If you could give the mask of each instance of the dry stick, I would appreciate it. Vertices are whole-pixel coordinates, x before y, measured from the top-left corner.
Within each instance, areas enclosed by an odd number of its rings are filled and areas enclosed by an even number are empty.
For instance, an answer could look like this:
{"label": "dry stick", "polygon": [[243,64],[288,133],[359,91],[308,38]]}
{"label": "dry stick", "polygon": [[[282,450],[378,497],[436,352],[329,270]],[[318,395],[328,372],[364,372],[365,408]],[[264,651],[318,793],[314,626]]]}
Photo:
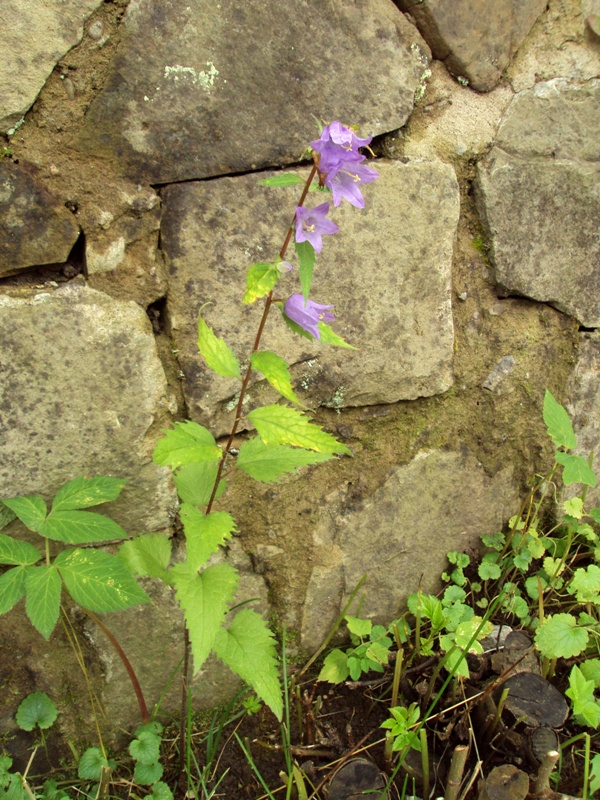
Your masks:
{"label": "dry stick", "polygon": [[[190,651],[190,643],[188,630],[186,625],[184,640],[184,656],[183,660],[181,714],[180,727],[180,770],[179,787],[184,794],[186,774],[184,745],[187,715]],[[232,446],[242,415],[243,403],[253,369],[251,361],[243,380],[235,413],[235,417],[232,428],[221,457],[213,487],[205,513],[206,516],[211,512],[228,454]],[[270,291],[266,299],[263,312],[253,346],[252,353],[258,350],[266,322],[273,300],[273,291]],[[317,171],[318,166],[314,165],[306,181],[297,205],[302,206],[305,200],[312,182]],[[283,259],[292,237],[294,228],[294,221],[292,221],[278,256]]]}
{"label": "dry stick", "polygon": [[467,745],[458,745],[453,752],[450,769],[447,777],[446,790],[444,796],[444,800],[457,800],[458,795],[464,772],[467,757],[469,749]]}
{"label": "dry stick", "polygon": [[549,788],[550,784],[549,782],[550,776],[554,769],[559,759],[559,752],[555,750],[550,750],[545,755],[539,769],[537,777],[534,784],[534,793],[540,793],[545,789]]}

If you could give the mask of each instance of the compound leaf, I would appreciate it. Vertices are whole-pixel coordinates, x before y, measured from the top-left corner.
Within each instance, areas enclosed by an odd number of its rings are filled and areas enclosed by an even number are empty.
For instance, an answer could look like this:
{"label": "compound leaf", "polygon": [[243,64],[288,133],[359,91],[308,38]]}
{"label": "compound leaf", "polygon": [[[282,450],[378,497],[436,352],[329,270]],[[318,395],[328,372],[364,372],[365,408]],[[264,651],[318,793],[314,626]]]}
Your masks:
{"label": "compound leaf", "polygon": [[32,731],[36,725],[41,729],[46,729],[52,726],[58,716],[58,712],[55,704],[45,692],[37,691],[27,696],[19,705],[16,715],[16,721],[19,727],[25,731]]}
{"label": "compound leaf", "polygon": [[185,531],[187,553],[186,558],[187,564],[196,571],[205,564],[213,553],[228,540],[236,529],[236,522],[228,512],[212,512],[206,515],[197,507],[188,503],[184,503],[180,506],[179,513]]}
{"label": "compound leaf", "polygon": [[195,674],[201,668],[213,647],[215,639],[228,611],[228,606],[237,586],[238,575],[235,569],[226,563],[209,566],[200,575],[187,564],[178,564],[170,570],[178,601],[183,610],[190,638]]}
{"label": "compound leaf", "polygon": [[[180,500],[199,506],[206,506],[210,498],[218,472],[218,462],[198,462],[184,465],[174,474],[174,481]],[[223,478],[219,483],[215,498],[218,499],[226,489],[226,482]]]}
{"label": "compound leaf", "polygon": [[535,643],[538,650],[547,658],[570,658],[578,655],[584,651],[587,645],[589,637],[588,630],[584,627],[578,627],[576,618],[569,614],[561,613],[547,617],[537,630],[535,634]]}
{"label": "compound leaf", "polygon": [[258,351],[253,353],[250,360],[253,368],[261,372],[270,384],[284,397],[292,402],[302,406],[304,405],[293,391],[291,381],[291,375],[287,364],[283,358],[272,352],[268,351]]}
{"label": "compound leaf", "polygon": [[119,495],[127,481],[123,479],[99,476],[94,478],[78,477],[64,485],[57,493],[52,504],[53,511],[64,510],[70,510],[84,508],[115,500]]}
{"label": "compound leaf", "polygon": [[176,468],[189,463],[218,460],[222,455],[222,451],[216,444],[214,438],[208,429],[192,421],[175,423],[172,429],[164,431],[165,436],[159,440],[153,453],[154,462],[162,466],[166,465]]}
{"label": "compound leaf", "polygon": [[41,496],[24,496],[4,500],[2,501],[26,526],[30,531],[39,532],[45,520],[47,513],[46,504]]}
{"label": "compound leaf", "polygon": [[214,649],[218,657],[246,682],[274,713],[278,720],[281,720],[283,711],[282,694],[279,678],[277,658],[273,633],[260,615],[251,609],[242,609],[234,618],[228,628],[220,628],[215,640]]}
{"label": "compound leaf", "polygon": [[249,269],[246,275],[246,290],[242,298],[242,302],[249,304],[266,295],[274,288],[280,276],[276,263],[268,263],[260,262],[252,265]]}
{"label": "compound leaf", "polygon": [[258,408],[247,414],[248,418],[255,426],[263,442],[268,445],[287,444],[323,453],[343,453],[351,455],[351,451],[331,435],[321,430],[319,426],[312,424],[306,416],[294,409],[284,406],[273,405]]}
{"label": "compound leaf", "polygon": [[21,598],[25,593],[25,586],[26,568],[22,566],[18,566],[8,570],[0,576],[0,615],[8,612]]}
{"label": "compound leaf", "polygon": [[125,538],[129,535],[113,520],[99,513],[75,510],[53,510],[40,527],[40,534],[51,539],[71,544],[80,544],[116,540]]}
{"label": "compound leaf", "polygon": [[68,591],[73,599],[82,606],[96,612],[102,613],[120,610],[142,603],[151,602],[144,590],[140,587],[123,561],[117,556],[97,550],[76,548],[62,551],[53,562],[58,569]]}
{"label": "compound leaf", "polygon": [[33,565],[42,558],[41,554],[36,547],[27,542],[16,540],[4,534],[0,534],[0,564],[17,565]]}
{"label": "compound leaf", "polygon": [[550,392],[546,389],[543,404],[543,419],[546,424],[548,433],[557,447],[564,447],[570,450],[576,447],[577,441],[569,415],[562,405],[559,404]]}
{"label": "compound leaf", "polygon": [[258,437],[254,437],[241,444],[236,464],[239,467],[256,480],[268,483],[277,481],[282,475],[294,471],[299,467],[327,461],[333,457],[331,454],[296,448],[286,445],[267,445]]}
{"label": "compound leaf", "polygon": [[25,588],[26,592],[26,612],[32,624],[44,638],[48,640],[55,626],[58,619],[60,608],[61,580],[54,565],[26,566]]}
{"label": "compound leaf", "polygon": [[145,576],[157,578],[169,583],[168,565],[171,557],[171,542],[168,535],[157,533],[141,535],[122,544],[118,554],[132,573],[137,576]]}
{"label": "compound leaf", "polygon": [[204,320],[200,316],[198,326],[198,349],[209,367],[218,374],[225,377],[231,377],[240,378],[240,367],[237,359],[231,350],[223,340],[218,338]]}

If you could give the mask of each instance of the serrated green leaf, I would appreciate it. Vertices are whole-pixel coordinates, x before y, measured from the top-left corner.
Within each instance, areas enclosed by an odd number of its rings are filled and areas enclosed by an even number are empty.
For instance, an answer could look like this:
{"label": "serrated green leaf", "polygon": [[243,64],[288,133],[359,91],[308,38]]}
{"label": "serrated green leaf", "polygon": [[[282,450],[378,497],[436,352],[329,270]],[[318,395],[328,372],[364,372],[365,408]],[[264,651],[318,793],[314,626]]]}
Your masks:
{"label": "serrated green leaf", "polygon": [[287,187],[306,183],[304,179],[297,175],[292,173],[280,173],[269,178],[258,181],[258,185],[263,185],[271,187]]}
{"label": "serrated green leaf", "polygon": [[600,659],[596,658],[588,658],[579,665],[582,673],[586,679],[592,681],[596,689],[600,689]]}
{"label": "serrated green leaf", "polygon": [[288,317],[285,313],[283,309],[283,304],[278,304],[282,313],[282,316],[287,327],[294,333],[310,341],[317,341],[314,336]]}
{"label": "serrated green leaf", "polygon": [[566,514],[578,520],[582,519],[583,513],[583,502],[582,498],[578,497],[568,499],[563,502],[563,509]]}
{"label": "serrated green leaf", "polygon": [[595,522],[600,523],[600,508],[594,508],[589,511],[588,514]]}
{"label": "serrated green leaf", "polygon": [[145,576],[156,578],[168,582],[169,578],[167,569],[171,558],[171,541],[167,535],[158,533],[141,535],[120,545],[118,554],[132,573],[138,577]]}
{"label": "serrated green leaf", "polygon": [[16,715],[16,721],[19,727],[25,731],[32,731],[37,726],[41,729],[45,729],[50,728],[57,718],[58,712],[55,704],[45,692],[37,691],[27,696],[19,705]]}
{"label": "serrated green leaf", "polygon": [[582,483],[591,487],[596,487],[596,475],[590,468],[587,460],[580,456],[559,452],[555,452],[556,461],[563,466],[563,474],[562,478],[565,485],[569,485],[573,483]]}
{"label": "serrated green leaf", "polygon": [[535,643],[538,650],[547,658],[570,658],[578,655],[584,651],[587,645],[589,637],[587,629],[583,627],[578,627],[576,618],[569,614],[561,613],[546,618],[535,633]]}
{"label": "serrated green leaf", "polygon": [[152,793],[151,797],[155,800],[173,800],[173,794],[168,784],[162,781],[158,781],[153,784],[152,789]]}
{"label": "serrated green leaf", "polygon": [[241,301],[249,305],[273,290],[280,276],[280,273],[277,267],[277,263],[264,263],[260,262],[252,265],[249,269],[246,275],[246,290]]}
{"label": "serrated green leaf", "polygon": [[26,567],[19,566],[8,570],[0,576],[0,614],[6,613],[25,595],[25,585]]}
{"label": "serrated green leaf", "polygon": [[190,420],[183,422],[175,423],[172,429],[164,431],[165,436],[158,441],[153,454],[154,462],[162,466],[166,465],[176,468],[186,464],[207,461],[216,461],[222,457],[222,449],[217,446],[213,436],[208,429]]}
{"label": "serrated green leaf", "polygon": [[348,343],[331,328],[327,323],[319,322],[318,326],[320,334],[320,341],[330,345],[354,350],[358,350],[358,348]]}
{"label": "serrated green leaf", "polygon": [[16,514],[12,510],[6,506],[0,500],[0,531],[16,518]]}
{"label": "serrated green leaf", "polygon": [[284,359],[276,354],[269,351],[256,351],[251,356],[251,361],[252,367],[262,373],[269,383],[285,398],[301,406],[305,406],[292,390],[291,377],[288,366]]}
{"label": "serrated green leaf", "polygon": [[[589,790],[593,796],[596,796],[599,791],[600,793],[600,753],[596,753],[591,760],[589,775],[590,779]],[[600,29],[600,15],[596,15],[596,27]]]}
{"label": "serrated green leaf", "polygon": [[330,460],[333,456],[325,453],[315,453],[314,451],[295,448],[287,445],[265,445],[258,436],[246,441],[241,445],[236,465],[256,480],[268,483],[275,482],[283,475],[294,471],[301,467]]}
{"label": "serrated green leaf", "polygon": [[152,785],[159,781],[163,774],[163,767],[158,761],[151,764],[147,764],[137,761],[134,770],[134,782],[143,785]]}
{"label": "serrated green leaf", "polygon": [[72,550],[63,550],[54,561],[70,595],[80,605],[93,611],[102,613],[120,610],[142,603],[150,602],[148,596],[135,580],[128,568],[119,557],[97,550],[76,548]]}
{"label": "serrated green leaf", "polygon": [[33,565],[42,558],[41,554],[36,547],[26,542],[16,540],[4,534],[0,534],[0,564],[17,565]]}
{"label": "serrated green leaf", "polygon": [[262,617],[251,609],[242,609],[234,618],[228,628],[220,629],[216,638],[214,648],[217,655],[229,668],[244,680],[274,713],[278,720],[282,719],[283,706],[274,636]]}
{"label": "serrated green leaf", "polygon": [[103,767],[110,767],[109,761],[103,757],[101,750],[97,747],[92,747],[87,749],[82,755],[79,761],[78,768],[78,777],[83,780],[100,781]]}
{"label": "serrated green leaf", "polygon": [[225,342],[217,337],[212,330],[200,316],[198,324],[198,349],[209,367],[218,374],[225,377],[231,377],[240,378],[240,368],[237,358]]}
{"label": "serrated green leaf", "polygon": [[499,565],[491,560],[487,560],[483,559],[478,567],[478,575],[483,580],[497,580],[501,574],[501,570]]}
{"label": "serrated green leaf", "polygon": [[[178,469],[173,478],[180,500],[202,507],[208,504],[218,472],[218,462],[199,462],[188,464]],[[221,479],[215,496],[216,500],[222,495],[226,487],[226,481]]]}
{"label": "serrated green leaf", "polygon": [[39,533],[47,514],[46,504],[41,496],[26,496],[7,499],[2,501],[7,507],[13,511],[16,515],[26,526],[30,530]]}
{"label": "serrated green leaf", "polygon": [[546,425],[548,434],[551,438],[556,446],[565,448],[571,450],[576,447],[577,441],[569,416],[565,409],[556,400],[550,392],[546,389],[545,393],[543,407],[543,418]]}
{"label": "serrated green leaf", "polygon": [[309,241],[295,242],[295,248],[299,262],[299,269],[302,291],[305,302],[308,300],[313,276],[314,266],[316,258],[316,252]]}
{"label": "serrated green leaf", "polygon": [[217,552],[220,546],[230,539],[232,534],[236,529],[236,523],[232,516],[225,512],[212,512],[206,516],[198,507],[188,503],[183,503],[180,507],[179,513],[185,531],[187,555],[186,560],[189,566],[196,571],[205,564],[213,553]]}
{"label": "serrated green leaf", "polygon": [[569,676],[569,687],[564,694],[572,700],[573,713],[579,723],[584,725],[588,725],[593,728],[597,728],[600,723],[600,706],[596,701],[594,695],[594,682],[586,679],[578,666],[574,666]]}
{"label": "serrated green leaf", "polygon": [[129,748],[129,752],[133,759],[147,765],[153,764],[159,760],[161,737],[150,731],[143,731],[138,734],[137,738],[133,739],[130,743]]}
{"label": "serrated green leaf", "polygon": [[234,568],[226,563],[212,565],[199,574],[187,564],[177,564],[170,571],[179,604],[183,610],[189,634],[195,673],[201,668],[213,647],[217,633],[223,623],[228,610],[228,605],[237,587],[238,575]]}
{"label": "serrated green leaf", "polygon": [[26,612],[32,624],[44,638],[48,640],[57,622],[60,609],[61,581],[58,573],[54,565],[26,566],[25,586],[26,594]]}
{"label": "serrated green leaf", "polygon": [[122,479],[100,476],[93,478],[78,477],[64,485],[57,493],[52,504],[53,511],[64,510],[71,510],[89,507],[115,500],[120,494],[127,481]]}
{"label": "serrated green leaf", "polygon": [[577,601],[582,604],[600,604],[600,567],[592,564],[585,568],[579,568],[575,570],[573,577],[567,589],[570,594],[575,594]]}
{"label": "serrated green leaf", "polygon": [[125,538],[129,535],[113,520],[101,514],[94,512],[74,510],[53,510],[42,524],[39,531],[41,535],[51,539],[71,544],[81,544],[95,542],[111,541]]}
{"label": "serrated green leaf", "polygon": [[357,636],[362,638],[370,636],[372,628],[372,621],[358,618],[346,614],[345,618],[349,632]]}
{"label": "serrated green leaf", "polygon": [[351,451],[331,435],[325,432],[318,426],[310,422],[308,418],[296,410],[285,406],[273,405],[257,408],[246,416],[256,428],[262,441],[267,445],[288,444],[323,453],[343,453],[351,455]]}

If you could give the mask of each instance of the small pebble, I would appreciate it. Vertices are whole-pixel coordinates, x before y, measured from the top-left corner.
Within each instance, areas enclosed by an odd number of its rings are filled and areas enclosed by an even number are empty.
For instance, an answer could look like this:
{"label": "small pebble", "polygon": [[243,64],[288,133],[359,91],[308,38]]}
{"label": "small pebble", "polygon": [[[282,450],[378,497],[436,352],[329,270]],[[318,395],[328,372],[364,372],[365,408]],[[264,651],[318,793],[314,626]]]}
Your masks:
{"label": "small pebble", "polygon": [[65,92],[69,100],[73,100],[75,97],[75,88],[73,83],[70,78],[64,78],[63,81]]}
{"label": "small pebble", "polygon": [[464,291],[458,295],[458,299],[462,301],[466,301],[468,294],[466,291]]}
{"label": "small pebble", "polygon": [[492,391],[494,391],[499,385],[513,370],[516,363],[514,356],[510,355],[500,359],[489,374],[483,384],[483,388]]}
{"label": "small pebble", "polygon": [[103,26],[100,21],[96,21],[89,27],[88,32],[89,37],[96,41],[101,39],[103,32]]}

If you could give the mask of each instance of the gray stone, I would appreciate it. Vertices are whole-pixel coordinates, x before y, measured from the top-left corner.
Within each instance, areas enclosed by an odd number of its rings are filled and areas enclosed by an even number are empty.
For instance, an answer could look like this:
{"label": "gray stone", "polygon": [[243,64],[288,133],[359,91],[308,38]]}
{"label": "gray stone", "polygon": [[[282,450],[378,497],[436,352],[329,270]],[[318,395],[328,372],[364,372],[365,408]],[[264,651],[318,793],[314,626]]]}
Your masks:
{"label": "gray stone", "polygon": [[0,450],[0,497],[41,493],[48,500],[63,483],[78,476],[110,475],[130,480],[119,498],[110,508],[110,514],[131,533],[164,528],[170,524],[175,497],[168,469],[155,466],[150,459],[159,430],[169,422],[167,381],[156,350],[149,320],[143,310],[133,302],[118,302],[101,293],[76,284],[70,284],[52,293],[42,293],[25,300],[0,295],[0,317],[1,365],[0,404],[2,443]]}
{"label": "gray stone", "polygon": [[[579,334],[579,357],[571,377],[565,405],[571,416],[578,443],[576,453],[587,459],[593,452],[593,467],[599,480],[599,485],[588,489],[586,497],[586,508],[600,507],[600,342],[600,332]],[[569,497],[581,490],[581,485],[574,485],[575,491],[568,490]]]}
{"label": "gray stone", "polygon": [[483,388],[487,389],[491,391],[495,391],[514,368],[516,363],[515,359],[512,355],[508,355],[501,358],[496,364],[483,383]]}
{"label": "gray stone", "polygon": [[512,0],[460,0],[395,0],[398,6],[414,18],[423,36],[431,48],[435,58],[443,61],[451,73],[468,81],[470,86],[478,91],[487,92],[498,84],[503,71],[540,14],[546,8],[546,0],[525,0],[519,3]]}
{"label": "gray stone", "polygon": [[104,90],[89,109],[78,147],[107,159],[125,174],[154,184],[232,173],[298,161],[315,132],[315,117],[361,125],[374,135],[403,126],[412,109],[414,92],[428,61],[428,50],[417,31],[389,0],[350,0],[343,4],[257,0],[250,5],[228,0],[171,1],[168,12],[160,0],[131,0],[124,25],[124,37]]}
{"label": "gray stone", "polygon": [[[478,169],[478,203],[491,243],[491,256],[495,269],[495,277],[503,294],[519,294],[551,304],[576,318],[587,327],[600,326],[600,239],[597,234],[597,222],[600,215],[600,165],[600,115],[597,110],[600,93],[600,80],[578,87],[559,81],[552,81],[522,93],[511,104],[499,133],[498,144]],[[542,123],[546,113],[557,125]]]}
{"label": "gray stone", "polygon": [[[361,211],[345,203],[330,214],[340,227],[338,235],[326,237],[316,264],[311,297],[318,302],[335,303],[337,319],[333,326],[358,352],[315,344],[290,333],[275,308],[267,320],[261,348],[278,352],[294,369],[299,393],[308,405],[326,405],[334,408],[395,402],[445,392],[452,384],[453,331],[450,276],[453,244],[459,212],[458,186],[452,168],[440,162],[376,162],[381,179],[365,188],[366,208]],[[242,361],[249,355],[262,312],[262,300],[250,306],[240,303],[245,287],[245,272],[252,262],[274,259],[290,223],[298,191],[258,186],[261,174],[167,187],[163,195],[162,244],[170,264],[168,307],[172,331],[185,377],[184,389],[191,416],[225,434],[233,418],[233,398],[239,389],[238,380],[218,377],[206,367],[196,348],[198,314],[204,303],[203,317],[232,347]],[[301,289],[295,271],[281,281],[275,295],[286,296]],[[273,401],[258,383],[250,392],[249,406]],[[309,204],[316,205],[322,201],[309,194]]]}
{"label": "gray stone", "polygon": [[79,228],[75,217],[45,188],[34,165],[22,163],[15,164],[6,159],[0,161],[0,276],[10,275],[31,266],[65,262],[79,234]]}
{"label": "gray stone", "polygon": [[394,468],[386,482],[357,510],[345,511],[343,499],[329,502],[313,534],[313,569],[306,595],[302,628],[302,644],[308,650],[316,649],[321,643],[338,614],[363,575],[368,575],[361,593],[366,597],[361,606],[361,617],[387,624],[403,612],[407,597],[421,586],[424,592],[437,591],[440,575],[447,565],[446,552],[478,548],[481,534],[497,531],[518,507],[518,495],[511,469],[507,468],[490,478],[471,453],[432,451],[418,454],[409,464]]}
{"label": "gray stone", "polygon": [[13,128],[28,110],[58,61],[83,37],[83,23],[91,13],[102,4],[102,0],[45,0],[41,2],[24,2],[20,0],[3,0],[0,9],[0,131],[4,133]]}

